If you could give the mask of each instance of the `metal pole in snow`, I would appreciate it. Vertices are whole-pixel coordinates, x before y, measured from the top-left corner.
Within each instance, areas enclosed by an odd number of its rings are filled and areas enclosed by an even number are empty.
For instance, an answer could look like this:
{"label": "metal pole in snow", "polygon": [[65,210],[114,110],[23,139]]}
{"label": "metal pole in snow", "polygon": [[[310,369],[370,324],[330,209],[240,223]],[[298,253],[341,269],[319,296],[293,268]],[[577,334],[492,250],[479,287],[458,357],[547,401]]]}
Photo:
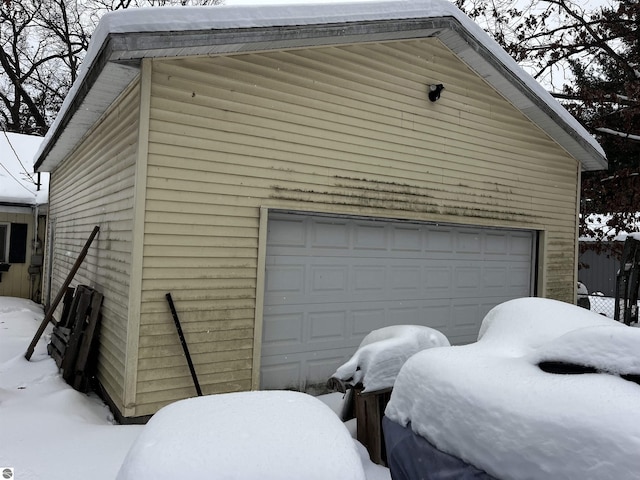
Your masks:
{"label": "metal pole in snow", "polygon": [[165,296],[168,302],[171,311],[181,344],[184,351],[193,380],[198,396],[202,396],[202,392],[198,381],[194,366],[192,362],[191,358],[185,338],[182,330],[178,316],[170,293],[167,293]]}

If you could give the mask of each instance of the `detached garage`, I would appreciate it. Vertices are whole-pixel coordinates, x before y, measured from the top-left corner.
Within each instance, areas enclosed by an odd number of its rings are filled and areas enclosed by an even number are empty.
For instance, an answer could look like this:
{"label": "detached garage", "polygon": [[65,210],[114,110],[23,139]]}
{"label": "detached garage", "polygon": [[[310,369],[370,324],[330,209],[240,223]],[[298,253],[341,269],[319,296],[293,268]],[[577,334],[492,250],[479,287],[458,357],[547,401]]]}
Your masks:
{"label": "detached garage", "polygon": [[601,148],[576,121],[479,28],[446,0],[253,7],[212,7],[127,10],[106,15],[94,35],[83,69],[38,156],[37,169],[51,172],[49,239],[45,291],[56,292],[94,225],[101,228],[75,281],[95,287],[104,295],[98,381],[122,421],[142,420],[168,403],[196,394],[165,298],[167,291],[173,296],[204,394],[264,388],[316,389],[348,357],[369,330],[392,324],[424,324],[440,329],[456,344],[474,341],[482,317],[492,306],[511,298],[536,295],[572,302],[575,298],[577,217],[580,172],[607,166]]}

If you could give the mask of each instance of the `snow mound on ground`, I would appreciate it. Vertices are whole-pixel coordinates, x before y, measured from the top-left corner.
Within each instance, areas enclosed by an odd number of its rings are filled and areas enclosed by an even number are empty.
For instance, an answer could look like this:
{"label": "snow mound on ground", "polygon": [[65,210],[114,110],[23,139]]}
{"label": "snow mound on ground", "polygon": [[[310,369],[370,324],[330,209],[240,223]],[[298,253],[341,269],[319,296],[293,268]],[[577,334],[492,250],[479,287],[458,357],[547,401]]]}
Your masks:
{"label": "snow mound on ground", "polygon": [[640,409],[640,386],[615,375],[604,373],[565,375],[544,372],[538,366],[538,361],[563,359],[585,365],[592,363],[620,372],[635,368],[638,361],[637,337],[634,329],[571,305],[544,299],[521,299],[505,303],[490,311],[483,324],[479,341],[475,344],[420,352],[408,360],[399,373],[392,396],[385,413],[390,419],[404,426],[410,423],[413,431],[427,439],[439,449],[460,458],[498,478],[507,479],[635,479],[640,468]]}
{"label": "snow mound on ground", "polygon": [[346,428],[331,409],[319,400],[303,393],[283,391],[262,391],[224,394],[194,398],[177,402],[165,407],[153,416],[129,452],[118,475],[118,480],[155,480],[185,478],[193,480],[209,478],[279,480],[325,480],[329,479],[364,480],[365,476],[358,450]]}
{"label": "snow mound on ground", "polygon": [[396,377],[402,366],[411,356],[420,351],[431,348],[451,345],[445,335],[438,331],[429,327],[412,325],[387,326],[373,331],[364,338],[355,354],[344,364],[337,369],[333,376],[352,386],[363,384],[363,391],[375,391],[393,387]]}
{"label": "snow mound on ground", "polygon": [[[14,467],[15,478],[30,480],[34,479],[63,480],[76,479],[113,480],[129,447],[142,427],[113,425],[113,417],[105,404],[93,395],[86,395],[74,390],[64,382],[53,359],[47,355],[46,346],[49,326],[37,344],[30,362],[24,358],[24,353],[44,317],[43,308],[29,300],[0,296],[0,465]],[[69,461],[69,456],[60,452],[73,452],[73,461]],[[55,448],[51,448],[51,439],[55,437]]]}

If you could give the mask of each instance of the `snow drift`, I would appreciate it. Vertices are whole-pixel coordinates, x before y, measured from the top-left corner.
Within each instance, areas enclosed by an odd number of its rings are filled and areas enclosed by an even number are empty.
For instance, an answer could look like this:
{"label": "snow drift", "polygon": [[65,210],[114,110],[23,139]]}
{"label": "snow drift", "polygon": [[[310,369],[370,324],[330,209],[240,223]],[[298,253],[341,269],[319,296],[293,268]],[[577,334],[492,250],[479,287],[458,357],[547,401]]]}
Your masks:
{"label": "snow drift", "polygon": [[365,393],[393,387],[396,378],[403,364],[414,354],[425,349],[451,345],[445,335],[438,331],[429,327],[412,325],[400,325],[386,327],[372,331],[362,341],[356,352],[346,363],[339,367],[332,377],[336,378],[352,387],[361,384]]}

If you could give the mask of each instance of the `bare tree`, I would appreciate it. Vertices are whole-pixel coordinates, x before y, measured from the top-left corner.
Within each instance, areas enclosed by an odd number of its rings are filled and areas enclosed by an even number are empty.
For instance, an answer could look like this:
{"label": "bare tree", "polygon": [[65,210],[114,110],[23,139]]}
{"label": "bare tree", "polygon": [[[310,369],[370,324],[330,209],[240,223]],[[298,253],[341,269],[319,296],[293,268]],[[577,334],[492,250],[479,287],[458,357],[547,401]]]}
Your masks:
{"label": "bare tree", "polygon": [[[581,235],[594,238],[599,247],[604,240],[610,240],[622,231],[632,232],[640,230],[638,222],[640,209],[640,80],[640,0],[608,0],[593,8],[594,2],[583,0],[456,0],[458,5],[481,23],[516,60],[529,69],[533,76],[550,87],[552,92],[599,141],[605,149],[609,162],[609,170],[604,172],[587,172],[583,175],[581,207]],[[600,226],[586,221],[589,216],[600,218]]]}
{"label": "bare tree", "polygon": [[101,16],[109,11],[146,6],[165,6],[176,5],[183,6],[220,4],[223,0],[3,0],[0,7],[0,130],[42,135],[47,131],[77,75],[78,70],[88,46],[90,37]]}

